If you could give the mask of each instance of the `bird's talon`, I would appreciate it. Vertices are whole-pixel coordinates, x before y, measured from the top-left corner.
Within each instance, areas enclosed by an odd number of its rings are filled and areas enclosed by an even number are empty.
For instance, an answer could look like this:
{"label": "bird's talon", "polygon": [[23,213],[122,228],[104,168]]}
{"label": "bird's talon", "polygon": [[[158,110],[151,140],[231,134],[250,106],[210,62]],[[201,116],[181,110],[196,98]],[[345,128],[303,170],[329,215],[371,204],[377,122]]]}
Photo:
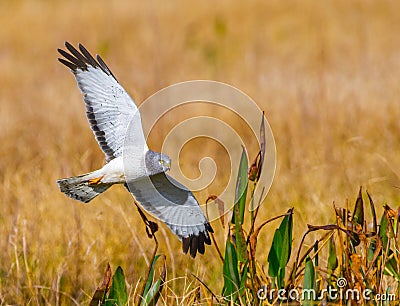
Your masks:
{"label": "bird's talon", "polygon": [[102,179],[104,176],[101,176],[101,177],[90,179],[89,178],[88,184],[91,185],[96,185],[100,184]]}

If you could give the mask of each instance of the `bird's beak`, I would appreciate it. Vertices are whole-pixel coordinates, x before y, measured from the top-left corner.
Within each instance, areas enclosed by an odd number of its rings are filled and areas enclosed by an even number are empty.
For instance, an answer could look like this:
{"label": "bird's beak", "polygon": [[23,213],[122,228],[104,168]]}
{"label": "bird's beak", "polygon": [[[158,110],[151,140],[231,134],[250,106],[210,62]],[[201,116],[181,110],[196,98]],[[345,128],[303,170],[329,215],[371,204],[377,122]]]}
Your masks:
{"label": "bird's beak", "polygon": [[165,167],[165,172],[170,170],[171,166],[171,163],[167,163]]}

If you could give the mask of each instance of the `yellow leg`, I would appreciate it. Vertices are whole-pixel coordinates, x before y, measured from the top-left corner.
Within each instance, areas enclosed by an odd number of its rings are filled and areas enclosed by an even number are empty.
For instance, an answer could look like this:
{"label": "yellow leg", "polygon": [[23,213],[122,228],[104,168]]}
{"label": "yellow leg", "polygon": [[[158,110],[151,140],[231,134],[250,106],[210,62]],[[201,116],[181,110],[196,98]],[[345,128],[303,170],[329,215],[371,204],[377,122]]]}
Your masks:
{"label": "yellow leg", "polygon": [[88,184],[91,185],[97,185],[102,183],[101,181],[104,176],[101,176],[101,177],[90,179],[89,178]]}

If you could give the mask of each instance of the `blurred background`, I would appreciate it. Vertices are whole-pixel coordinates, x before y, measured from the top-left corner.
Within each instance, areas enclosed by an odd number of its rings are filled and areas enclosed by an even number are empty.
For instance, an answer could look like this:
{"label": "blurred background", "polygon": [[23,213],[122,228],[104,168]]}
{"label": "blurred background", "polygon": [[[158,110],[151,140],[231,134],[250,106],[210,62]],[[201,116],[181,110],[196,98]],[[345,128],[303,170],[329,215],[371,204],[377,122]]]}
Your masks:
{"label": "blurred background", "polygon": [[[156,91],[174,83],[195,79],[211,79],[231,84],[252,97],[266,113],[277,144],[277,169],[274,183],[260,211],[260,222],[295,207],[295,229],[303,234],[307,224],[332,223],[332,202],[342,206],[355,201],[360,185],[367,188],[380,208],[385,203],[397,207],[400,194],[400,156],[399,152],[400,120],[400,35],[400,3],[393,1],[245,1],[205,1],[194,3],[182,1],[0,1],[0,125],[1,129],[0,162],[0,301],[12,304],[69,303],[68,295],[85,305],[101,280],[107,262],[123,266],[130,284],[135,284],[144,273],[154,245],[147,237],[131,197],[122,187],[115,187],[88,205],[70,200],[58,191],[55,179],[88,172],[102,166],[105,158],[97,145],[87,122],[80,93],[71,74],[57,60],[57,48],[62,48],[66,40],[75,45],[80,41],[93,53],[99,53],[138,105]],[[160,248],[170,263],[168,273],[177,291],[191,281],[184,276],[194,273],[218,291],[221,284],[222,272],[214,268],[219,259],[212,247],[194,260],[180,254],[180,242],[161,224],[159,236]],[[198,176],[198,160],[208,154],[224,166],[226,154],[216,154],[217,145],[201,146],[194,154],[183,154],[186,175]],[[151,138],[149,146],[155,150],[168,129],[168,120],[163,120]],[[277,224],[272,223],[259,238],[269,242]],[[213,223],[217,241],[223,241],[224,230],[218,221]],[[211,187],[197,194],[201,203],[215,190]],[[172,115],[176,121],[185,118],[185,110]],[[259,247],[258,252],[266,257],[269,250]],[[258,153],[250,149],[250,160]],[[214,112],[203,108],[202,113]]]}

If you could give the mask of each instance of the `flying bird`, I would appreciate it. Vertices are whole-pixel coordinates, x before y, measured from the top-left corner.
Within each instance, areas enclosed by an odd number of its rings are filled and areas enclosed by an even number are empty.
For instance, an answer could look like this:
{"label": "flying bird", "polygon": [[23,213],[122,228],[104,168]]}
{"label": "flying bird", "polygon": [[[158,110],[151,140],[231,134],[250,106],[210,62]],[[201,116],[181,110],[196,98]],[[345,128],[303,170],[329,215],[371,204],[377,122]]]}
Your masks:
{"label": "flying bird", "polygon": [[[189,251],[190,255],[194,258],[198,252],[204,255],[205,249],[205,244],[211,245],[209,233],[213,231],[192,191],[165,173],[171,168],[171,160],[167,155],[150,150],[146,143],[139,111],[133,100],[125,90],[99,55],[94,58],[83,45],[79,44],[77,49],[66,41],[65,46],[67,50],[57,49],[62,57],[58,59],[61,63],[70,68],[75,77],[78,86],[83,95],[88,121],[98,143],[105,155],[106,163],[102,168],[89,173],[69,178],[57,180],[58,188],[69,197],[82,202],[87,203],[100,194],[115,184],[124,184],[144,209],[165,223],[182,242],[182,247],[185,254]],[[131,146],[124,152],[124,145],[125,137],[130,137],[129,142]],[[128,127],[132,133],[127,136]]]}

